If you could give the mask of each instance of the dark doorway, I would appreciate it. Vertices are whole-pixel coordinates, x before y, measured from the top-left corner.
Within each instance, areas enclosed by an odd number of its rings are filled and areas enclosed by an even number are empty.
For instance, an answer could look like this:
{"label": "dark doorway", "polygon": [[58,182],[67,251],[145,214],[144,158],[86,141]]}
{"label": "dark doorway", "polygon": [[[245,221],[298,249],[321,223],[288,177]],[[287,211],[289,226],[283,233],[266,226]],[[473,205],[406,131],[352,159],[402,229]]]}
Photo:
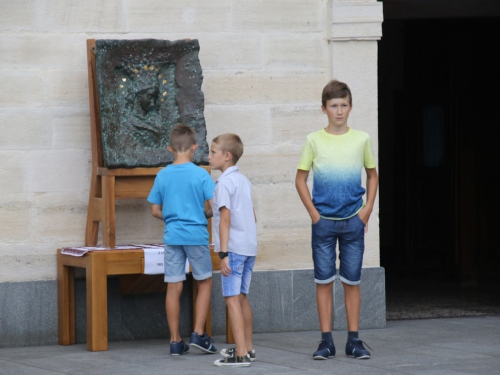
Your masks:
{"label": "dark doorway", "polygon": [[[384,2],[383,36],[379,44],[379,140],[381,266],[386,269],[388,319],[391,307],[403,301],[432,300],[431,292],[442,293],[435,301],[448,300],[450,296],[457,295],[462,306],[477,310],[481,301],[490,301],[500,309],[500,244],[498,233],[500,229],[500,202],[498,198],[500,178],[500,146],[496,135],[500,126],[500,117],[496,112],[500,98],[500,72],[496,50],[499,44],[500,4],[485,0],[471,12],[467,12],[465,1],[454,2],[453,10],[436,0],[430,5],[425,1],[392,0]],[[467,302],[466,297],[474,300]]]}

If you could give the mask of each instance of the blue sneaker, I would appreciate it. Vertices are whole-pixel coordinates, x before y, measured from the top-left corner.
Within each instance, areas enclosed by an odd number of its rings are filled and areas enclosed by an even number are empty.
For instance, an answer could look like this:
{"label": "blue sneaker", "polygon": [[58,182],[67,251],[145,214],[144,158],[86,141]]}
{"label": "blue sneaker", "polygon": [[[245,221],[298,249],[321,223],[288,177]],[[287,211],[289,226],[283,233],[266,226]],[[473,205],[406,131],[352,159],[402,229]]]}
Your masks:
{"label": "blue sneaker", "polygon": [[371,358],[370,351],[366,350],[363,344],[365,344],[371,349],[367,344],[358,338],[354,338],[352,339],[346,343],[346,347],[345,352],[346,352],[346,356],[353,357],[357,359],[367,359]]}
{"label": "blue sneaker", "polygon": [[184,354],[188,352],[190,348],[189,347],[182,339],[180,342],[178,342],[174,341],[170,343],[170,354],[173,355],[180,355]]}
{"label": "blue sneaker", "polygon": [[331,357],[334,357],[336,352],[335,347],[333,342],[329,342],[325,340],[321,340],[319,343],[319,346],[316,352],[314,352],[313,357],[316,360],[325,360]]}
{"label": "blue sneaker", "polygon": [[195,347],[201,350],[206,353],[212,354],[217,353],[217,349],[216,348],[212,343],[213,343],[213,339],[211,339],[205,332],[202,336],[198,335],[195,331],[191,335],[190,340],[190,344],[188,344],[192,347]]}

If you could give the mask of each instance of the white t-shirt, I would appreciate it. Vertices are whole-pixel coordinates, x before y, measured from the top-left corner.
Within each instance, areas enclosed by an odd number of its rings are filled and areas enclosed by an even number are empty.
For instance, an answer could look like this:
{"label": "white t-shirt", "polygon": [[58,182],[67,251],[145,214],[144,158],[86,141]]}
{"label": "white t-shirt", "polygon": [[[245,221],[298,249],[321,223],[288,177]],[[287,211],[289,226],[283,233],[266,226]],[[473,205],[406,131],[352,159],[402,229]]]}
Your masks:
{"label": "white t-shirt", "polygon": [[220,238],[219,234],[220,220],[220,208],[225,207],[230,210],[230,231],[229,236],[228,251],[242,255],[249,256],[257,256],[257,233],[252,198],[252,186],[250,182],[244,175],[240,173],[238,166],[232,166],[225,170],[216,182],[213,200],[213,215],[215,230],[215,251],[220,251]]}

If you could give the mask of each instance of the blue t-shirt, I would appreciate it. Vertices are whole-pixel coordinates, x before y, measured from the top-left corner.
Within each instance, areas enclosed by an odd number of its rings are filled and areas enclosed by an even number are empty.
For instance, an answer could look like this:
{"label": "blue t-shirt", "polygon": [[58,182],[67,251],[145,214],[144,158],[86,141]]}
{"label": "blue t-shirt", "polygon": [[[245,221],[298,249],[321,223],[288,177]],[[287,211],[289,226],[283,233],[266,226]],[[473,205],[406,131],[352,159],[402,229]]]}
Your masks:
{"label": "blue t-shirt", "polygon": [[370,137],[367,133],[349,128],[346,134],[334,135],[328,133],[323,129],[309,134],[303,146],[298,169],[308,171],[313,168],[313,187],[312,198],[315,206],[322,217],[333,219],[345,219],[356,215],[363,206],[363,197],[366,191],[362,184],[361,172],[363,167],[368,169],[375,168],[375,162],[372,150]]}
{"label": "blue t-shirt", "polygon": [[163,219],[165,223],[164,242],[168,245],[208,245],[209,235],[207,228],[208,221],[205,216],[205,201],[212,199],[215,185],[209,173],[191,162],[177,165],[172,164],[161,170],[157,175],[151,191],[147,200],[152,204],[162,205]]}

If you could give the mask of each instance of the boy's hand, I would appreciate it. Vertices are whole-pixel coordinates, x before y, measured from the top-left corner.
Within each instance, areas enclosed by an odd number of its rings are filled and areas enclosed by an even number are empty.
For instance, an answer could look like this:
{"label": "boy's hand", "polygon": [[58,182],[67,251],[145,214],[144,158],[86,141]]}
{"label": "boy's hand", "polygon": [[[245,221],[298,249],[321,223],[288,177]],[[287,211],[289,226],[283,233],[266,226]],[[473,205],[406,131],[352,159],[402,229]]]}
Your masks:
{"label": "boy's hand", "polygon": [[368,206],[364,206],[359,212],[358,215],[365,225],[365,233],[369,232],[368,231],[368,222],[372,211]]}
{"label": "boy's hand", "polygon": [[311,215],[312,224],[314,225],[314,224],[318,223],[320,219],[320,215],[318,211],[316,209]]}
{"label": "boy's hand", "polygon": [[229,257],[225,257],[227,258],[222,259],[220,263],[220,268],[222,275],[227,277],[228,276],[232,273],[232,271],[229,266]]}

